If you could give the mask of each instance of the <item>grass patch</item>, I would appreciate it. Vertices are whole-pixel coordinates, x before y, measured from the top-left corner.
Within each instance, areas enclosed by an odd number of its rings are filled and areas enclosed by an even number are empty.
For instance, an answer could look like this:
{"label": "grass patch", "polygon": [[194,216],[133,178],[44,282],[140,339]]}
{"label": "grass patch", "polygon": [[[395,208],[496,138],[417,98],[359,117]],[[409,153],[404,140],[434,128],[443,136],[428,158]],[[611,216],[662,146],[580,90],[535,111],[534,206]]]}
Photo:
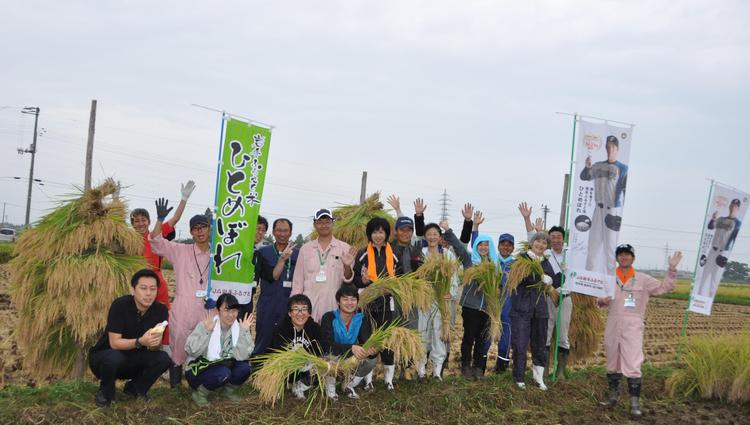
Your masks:
{"label": "grass patch", "polygon": [[667,388],[671,395],[692,396],[699,396],[703,398],[715,398],[732,402],[750,402],[750,332],[739,335],[702,336],[691,337],[687,341],[683,357],[683,367],[673,373],[667,381]]}
{"label": "grass patch", "polygon": [[0,264],[4,264],[10,261],[14,256],[13,252],[15,247],[15,243],[0,243]]}
{"label": "grass patch", "polygon": [[[212,398],[211,410],[198,408],[191,402],[189,390],[185,387],[175,390],[159,382],[150,393],[153,399],[149,404],[128,398],[118,391],[118,400],[111,408],[97,409],[92,401],[97,386],[91,382],[62,381],[38,388],[11,387],[0,390],[0,423],[95,423],[99,425],[113,423],[178,423],[182,424],[251,423],[271,424],[308,423],[449,424],[522,423],[547,424],[593,424],[628,423],[625,397],[617,408],[610,410],[602,409],[597,403],[605,398],[606,384],[604,369],[600,367],[572,372],[567,379],[550,386],[550,391],[543,392],[530,385],[525,391],[516,389],[509,374],[488,376],[484,381],[469,381],[456,377],[446,377],[444,382],[397,381],[397,391],[387,391],[378,379],[375,392],[359,392],[362,398],[356,402],[341,395],[339,401],[324,406],[315,401],[306,417],[307,402],[287,397],[274,408],[261,402],[256,392],[246,385],[239,390],[245,398],[238,403]],[[684,400],[665,395],[664,380],[675,371],[671,368],[644,365],[644,402],[647,414],[654,423],[667,423],[668,419],[687,414],[695,407]],[[747,409],[713,404],[710,408],[714,412],[726,411],[731,416],[730,408],[737,410],[737,415],[747,415]]]}
{"label": "grass patch", "polygon": [[[721,283],[714,299],[714,304],[726,304],[750,306],[750,284],[726,283]],[[662,298],[682,300],[689,300],[692,282],[687,280],[678,280],[675,290],[672,292],[658,296]]]}

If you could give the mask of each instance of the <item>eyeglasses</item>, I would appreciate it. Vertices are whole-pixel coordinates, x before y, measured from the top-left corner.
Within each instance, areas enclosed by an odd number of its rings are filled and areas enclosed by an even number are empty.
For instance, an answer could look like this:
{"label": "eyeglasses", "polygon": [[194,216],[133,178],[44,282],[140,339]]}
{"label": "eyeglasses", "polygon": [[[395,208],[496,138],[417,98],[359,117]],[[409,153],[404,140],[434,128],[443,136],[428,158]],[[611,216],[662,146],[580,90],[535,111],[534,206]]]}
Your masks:
{"label": "eyeglasses", "polygon": [[307,307],[300,307],[296,308],[292,308],[291,311],[292,313],[297,314],[306,313],[309,311]]}

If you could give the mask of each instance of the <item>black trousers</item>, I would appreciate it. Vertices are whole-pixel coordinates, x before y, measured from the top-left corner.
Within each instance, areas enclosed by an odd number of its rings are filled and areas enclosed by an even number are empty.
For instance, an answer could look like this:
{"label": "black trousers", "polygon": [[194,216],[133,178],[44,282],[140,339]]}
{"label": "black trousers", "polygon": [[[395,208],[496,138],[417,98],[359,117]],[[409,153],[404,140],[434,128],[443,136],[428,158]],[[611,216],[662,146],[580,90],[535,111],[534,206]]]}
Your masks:
{"label": "black trousers", "polygon": [[481,310],[466,307],[462,307],[462,315],[464,332],[461,346],[462,366],[470,366],[473,359],[473,366],[478,368],[485,369],[487,356],[485,352],[484,348],[490,336],[490,323],[489,316]]}
{"label": "black trousers", "polygon": [[[370,315],[370,319],[374,324],[373,329],[389,325],[394,321],[393,312],[386,310],[371,310]],[[394,365],[394,354],[391,350],[385,349],[379,353],[383,366],[390,366]]]}
{"label": "black trousers", "polygon": [[513,376],[516,382],[524,382],[524,374],[526,366],[526,360],[529,344],[531,344],[532,356],[532,364],[538,366],[545,366],[547,360],[545,354],[547,330],[547,318],[533,318],[515,316],[511,318],[511,343],[513,351]]}
{"label": "black trousers", "polygon": [[110,349],[93,352],[89,357],[89,365],[94,375],[101,380],[100,388],[106,398],[113,401],[115,397],[115,385],[116,379],[132,379],[135,392],[140,395],[146,394],[150,388],[162,373],[166,371],[172,364],[170,357],[163,351],[153,351],[145,349],[125,351]]}

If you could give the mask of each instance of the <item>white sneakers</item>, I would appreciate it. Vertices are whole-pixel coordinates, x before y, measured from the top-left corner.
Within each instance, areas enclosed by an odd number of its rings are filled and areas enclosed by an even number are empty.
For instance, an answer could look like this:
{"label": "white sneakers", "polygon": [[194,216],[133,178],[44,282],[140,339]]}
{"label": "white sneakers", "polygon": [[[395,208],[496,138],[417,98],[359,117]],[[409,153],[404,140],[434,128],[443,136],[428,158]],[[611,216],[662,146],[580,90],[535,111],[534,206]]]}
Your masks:
{"label": "white sneakers", "polygon": [[533,378],[535,382],[539,387],[542,391],[547,390],[547,388],[543,380],[545,367],[544,366],[540,366],[532,365],[532,370]]}
{"label": "white sneakers", "polygon": [[516,382],[517,387],[520,389],[525,390],[526,388],[526,384],[523,382]]}

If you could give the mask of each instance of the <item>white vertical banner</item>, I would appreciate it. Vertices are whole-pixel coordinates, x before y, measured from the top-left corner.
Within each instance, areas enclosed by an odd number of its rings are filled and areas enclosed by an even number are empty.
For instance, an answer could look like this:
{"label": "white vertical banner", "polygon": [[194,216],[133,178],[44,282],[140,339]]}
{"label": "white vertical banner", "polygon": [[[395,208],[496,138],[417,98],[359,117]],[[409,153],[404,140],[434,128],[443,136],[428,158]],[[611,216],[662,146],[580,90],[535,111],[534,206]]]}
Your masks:
{"label": "white vertical banner", "polygon": [[566,256],[567,268],[565,285],[573,291],[592,296],[602,297],[614,294],[615,274],[615,253],[621,225],[628,171],[629,156],[631,144],[632,126],[626,127],[614,126],[607,123],[594,123],[580,119],[578,125],[578,135],[575,148],[575,165],[571,187],[570,204],[568,215],[572,223],[569,229],[568,250]]}
{"label": "white vertical banner", "polygon": [[706,219],[702,232],[699,256],[695,272],[691,296],[690,311],[710,316],[714,298],[736,239],[741,227],[742,221],[748,208],[749,195],[741,191],[713,182]]}

